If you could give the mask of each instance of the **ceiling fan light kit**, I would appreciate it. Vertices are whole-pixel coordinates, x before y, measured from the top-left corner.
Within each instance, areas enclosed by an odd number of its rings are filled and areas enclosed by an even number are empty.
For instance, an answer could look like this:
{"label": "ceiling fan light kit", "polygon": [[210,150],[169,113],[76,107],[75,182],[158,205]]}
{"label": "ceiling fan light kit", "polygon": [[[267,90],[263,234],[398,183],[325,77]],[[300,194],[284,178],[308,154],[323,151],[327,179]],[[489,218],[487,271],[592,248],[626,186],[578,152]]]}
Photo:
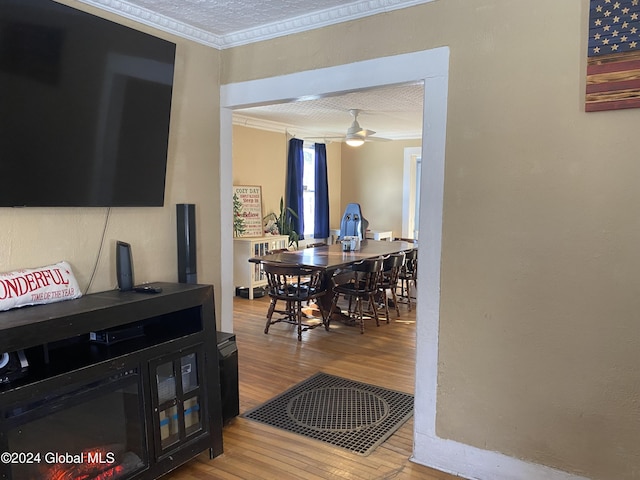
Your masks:
{"label": "ceiling fan light kit", "polygon": [[348,129],[345,138],[345,143],[352,147],[358,147],[364,144],[366,137],[375,133],[374,131],[363,129],[360,126],[357,120],[358,115],[361,111],[357,109],[352,109],[348,112],[354,117],[354,119],[351,125]]}
{"label": "ceiling fan light kit", "polygon": [[346,140],[346,144],[352,147],[358,147],[364,144],[364,139],[361,138],[357,136],[353,136],[352,138],[347,138]]}

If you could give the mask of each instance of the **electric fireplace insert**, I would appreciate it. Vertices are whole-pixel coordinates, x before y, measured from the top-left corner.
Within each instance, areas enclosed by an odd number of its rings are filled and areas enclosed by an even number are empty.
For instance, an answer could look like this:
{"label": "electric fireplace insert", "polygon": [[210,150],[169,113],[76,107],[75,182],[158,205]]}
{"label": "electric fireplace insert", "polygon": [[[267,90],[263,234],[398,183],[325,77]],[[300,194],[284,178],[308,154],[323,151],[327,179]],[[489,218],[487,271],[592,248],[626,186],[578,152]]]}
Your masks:
{"label": "electric fireplace insert", "polygon": [[139,373],[136,369],[127,369],[110,376],[85,384],[79,384],[47,394],[27,404],[3,409],[5,443],[3,465],[10,471],[5,474],[13,480],[77,480],[94,479],[99,480],[128,478],[148,467],[148,463],[141,394],[142,386]]}

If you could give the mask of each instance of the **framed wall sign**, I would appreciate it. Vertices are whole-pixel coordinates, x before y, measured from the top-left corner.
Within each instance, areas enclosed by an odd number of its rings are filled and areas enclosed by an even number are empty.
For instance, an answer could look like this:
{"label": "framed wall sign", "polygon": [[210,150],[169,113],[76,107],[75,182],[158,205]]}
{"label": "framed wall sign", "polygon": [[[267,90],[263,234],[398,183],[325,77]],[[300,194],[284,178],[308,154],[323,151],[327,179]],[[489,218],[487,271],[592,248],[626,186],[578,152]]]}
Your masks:
{"label": "framed wall sign", "polygon": [[260,237],[264,236],[263,227],[262,199],[261,190],[261,186],[233,186],[233,231],[234,237]]}

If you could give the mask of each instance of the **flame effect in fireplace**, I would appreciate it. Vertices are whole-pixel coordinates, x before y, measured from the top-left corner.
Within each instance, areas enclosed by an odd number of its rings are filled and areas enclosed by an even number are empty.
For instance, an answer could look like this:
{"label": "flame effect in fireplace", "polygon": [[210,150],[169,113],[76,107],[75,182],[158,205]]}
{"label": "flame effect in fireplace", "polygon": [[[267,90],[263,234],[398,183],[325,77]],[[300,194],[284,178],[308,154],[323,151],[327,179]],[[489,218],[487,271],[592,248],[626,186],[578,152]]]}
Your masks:
{"label": "flame effect in fireplace", "polygon": [[[47,480],[115,480],[141,467],[143,463],[138,456],[131,452],[124,453],[122,446],[111,446],[109,447],[101,447],[86,449],[76,456],[76,460],[81,458],[82,462],[64,463],[57,463],[48,467],[43,477]],[[109,461],[114,458],[116,461]]]}

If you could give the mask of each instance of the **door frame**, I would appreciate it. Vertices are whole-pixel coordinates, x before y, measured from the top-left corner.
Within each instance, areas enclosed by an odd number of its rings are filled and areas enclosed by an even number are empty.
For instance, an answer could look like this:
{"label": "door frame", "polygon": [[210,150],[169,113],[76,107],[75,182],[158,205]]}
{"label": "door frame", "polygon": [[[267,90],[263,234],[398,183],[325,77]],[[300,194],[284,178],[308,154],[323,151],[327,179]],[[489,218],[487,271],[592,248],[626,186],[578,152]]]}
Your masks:
{"label": "door frame", "polygon": [[[421,81],[424,86],[421,198],[420,218],[421,242],[426,247],[419,249],[418,275],[421,279],[417,300],[416,314],[420,320],[417,324],[416,373],[414,427],[415,446],[413,460],[429,466],[433,461],[428,451],[430,443],[439,441],[435,431],[438,362],[438,343],[440,296],[440,270],[445,151],[449,66],[449,47],[437,48],[279,76],[222,85],[220,89],[220,199],[222,224],[232,224],[232,113],[234,109],[285,102],[389,85]],[[233,331],[233,267],[232,263],[233,247],[231,231],[221,230],[221,276],[222,280],[221,325],[223,331]],[[457,470],[458,459],[452,459],[449,467],[439,462],[438,468],[449,471]],[[424,153],[425,149],[429,152],[428,160]]]}
{"label": "door frame", "polygon": [[403,203],[402,238],[414,238],[415,224],[415,209],[417,192],[416,185],[417,185],[416,178],[417,158],[421,158],[422,151],[421,147],[406,147],[404,151],[403,176]]}

